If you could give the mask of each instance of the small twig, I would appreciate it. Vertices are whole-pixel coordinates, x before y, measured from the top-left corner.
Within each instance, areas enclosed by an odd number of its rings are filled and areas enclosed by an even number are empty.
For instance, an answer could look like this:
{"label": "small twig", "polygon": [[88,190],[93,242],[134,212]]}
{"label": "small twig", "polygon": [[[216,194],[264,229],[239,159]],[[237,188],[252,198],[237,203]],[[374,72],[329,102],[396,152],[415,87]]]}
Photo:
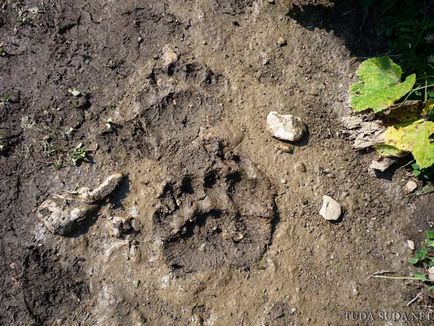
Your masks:
{"label": "small twig", "polygon": [[368,280],[375,276],[380,275],[394,273],[393,271],[385,270],[380,270],[382,271],[378,271],[374,273],[367,278]]}
{"label": "small twig", "polygon": [[375,275],[371,277],[373,277],[374,278],[383,278],[387,279],[402,280],[410,280],[421,281],[421,279],[414,277],[396,276],[377,275],[376,275]]}
{"label": "small twig", "polygon": [[416,160],[412,160],[407,163],[403,165],[402,166],[402,167],[406,167],[416,162],[414,161]]}
{"label": "small twig", "polygon": [[414,303],[421,295],[421,292],[419,292],[415,297],[406,304],[407,307]]}

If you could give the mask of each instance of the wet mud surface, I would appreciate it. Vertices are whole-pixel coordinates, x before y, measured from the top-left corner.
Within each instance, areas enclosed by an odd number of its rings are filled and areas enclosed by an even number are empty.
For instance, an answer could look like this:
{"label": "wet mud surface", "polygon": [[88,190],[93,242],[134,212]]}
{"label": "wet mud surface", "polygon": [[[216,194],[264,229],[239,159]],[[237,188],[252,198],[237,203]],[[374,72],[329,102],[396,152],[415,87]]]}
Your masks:
{"label": "wet mud surface", "polygon": [[[360,13],[346,10],[342,2],[334,12],[329,1],[198,0],[194,1],[5,1],[0,4],[0,247],[0,325],[356,325],[344,318],[346,311],[428,311],[430,300],[407,305],[421,290],[412,283],[368,278],[377,271],[390,270],[405,276],[412,271],[406,260],[413,254],[406,241],[423,242],[423,231],[434,223],[432,194],[417,198],[402,191],[411,174],[404,167],[377,178],[367,171],[375,153],[354,151],[339,120],[348,113],[347,92],[357,66],[353,55],[363,55],[377,43],[357,47]],[[37,218],[38,207],[50,196],[64,192],[75,194],[82,187],[93,189],[115,172],[126,176],[113,193],[97,203],[99,207],[86,227],[69,237],[53,233]],[[266,115],[271,111],[299,116],[309,128],[306,137],[288,150],[282,150],[282,142],[272,138],[266,128]],[[341,204],[345,213],[337,223],[327,222],[319,215],[323,195],[329,195]],[[71,155],[80,143],[87,150],[87,160],[75,166]],[[329,20],[322,21],[315,10],[319,5],[323,14],[332,13]],[[336,23],[343,15],[346,27]]]}

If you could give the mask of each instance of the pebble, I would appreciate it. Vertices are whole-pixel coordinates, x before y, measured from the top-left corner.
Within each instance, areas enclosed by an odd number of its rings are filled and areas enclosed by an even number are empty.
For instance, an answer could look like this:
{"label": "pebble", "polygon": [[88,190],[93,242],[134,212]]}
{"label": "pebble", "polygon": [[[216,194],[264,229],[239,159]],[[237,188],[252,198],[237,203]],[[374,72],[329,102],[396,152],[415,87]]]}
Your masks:
{"label": "pebble", "polygon": [[166,66],[168,66],[178,61],[178,55],[167,45],[163,47],[163,57],[162,55],[163,64]]}
{"label": "pebble", "polygon": [[434,282],[434,266],[433,266],[429,268],[428,271],[428,277],[430,281]]}
{"label": "pebble", "polygon": [[295,171],[301,173],[305,173],[306,171],[306,167],[304,163],[302,162],[300,162],[295,164],[294,169]]}
{"label": "pebble", "polygon": [[415,249],[415,245],[413,241],[411,240],[407,240],[407,244],[410,249],[413,250]]}
{"label": "pebble", "polygon": [[408,194],[409,194],[416,190],[418,187],[417,183],[413,180],[409,180],[404,187],[404,191]]}
{"label": "pebble", "polygon": [[381,160],[373,160],[369,168],[373,170],[377,170],[381,172],[382,172],[386,171],[389,167],[395,163],[395,160],[390,158],[384,158]]}
{"label": "pebble", "polygon": [[277,41],[278,45],[282,47],[287,45],[287,42],[285,38],[281,37],[279,37]]}
{"label": "pebble", "polygon": [[303,138],[307,128],[305,124],[301,120],[301,119],[290,114],[286,115],[281,115],[275,111],[271,111],[267,116],[267,128],[272,135],[274,137],[281,140],[295,142],[299,141]]}
{"label": "pebble", "polygon": [[338,220],[342,213],[342,209],[340,204],[332,198],[330,196],[324,195],[323,198],[323,203],[319,213],[323,218],[329,221],[334,221]]}
{"label": "pebble", "polygon": [[282,153],[286,153],[293,154],[295,146],[291,144],[280,144],[277,146],[277,150]]}

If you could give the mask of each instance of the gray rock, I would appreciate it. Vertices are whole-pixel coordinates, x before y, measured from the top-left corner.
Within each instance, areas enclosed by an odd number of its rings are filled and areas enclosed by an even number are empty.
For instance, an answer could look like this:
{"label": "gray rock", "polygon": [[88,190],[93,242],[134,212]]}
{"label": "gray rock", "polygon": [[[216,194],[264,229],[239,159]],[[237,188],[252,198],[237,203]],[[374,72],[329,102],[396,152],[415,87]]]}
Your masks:
{"label": "gray rock", "polygon": [[413,180],[409,180],[406,184],[404,188],[404,191],[408,194],[409,194],[416,190],[418,187],[417,183]]}
{"label": "gray rock", "polygon": [[300,141],[303,137],[305,133],[307,128],[305,124],[301,120],[301,119],[290,114],[286,115],[281,115],[274,111],[271,111],[267,116],[267,128],[272,135],[274,137],[281,140],[295,142]]}
{"label": "gray rock", "polygon": [[389,167],[395,163],[395,160],[390,158],[384,158],[381,160],[373,160],[369,168],[373,170],[376,170],[382,172],[386,171]]}
{"label": "gray rock", "polygon": [[324,195],[323,198],[323,203],[319,213],[322,217],[329,221],[334,221],[338,220],[342,213],[342,209],[340,204],[332,198],[330,196]]}
{"label": "gray rock", "polygon": [[382,138],[383,134],[386,129],[382,123],[378,121],[365,121],[359,116],[344,116],[341,121],[343,125],[346,129],[345,133],[348,134],[350,139],[354,141],[353,147],[357,149],[365,149],[382,142]]}
{"label": "gray rock", "polygon": [[407,244],[410,249],[413,250],[415,249],[415,246],[414,241],[410,240],[407,240]]}

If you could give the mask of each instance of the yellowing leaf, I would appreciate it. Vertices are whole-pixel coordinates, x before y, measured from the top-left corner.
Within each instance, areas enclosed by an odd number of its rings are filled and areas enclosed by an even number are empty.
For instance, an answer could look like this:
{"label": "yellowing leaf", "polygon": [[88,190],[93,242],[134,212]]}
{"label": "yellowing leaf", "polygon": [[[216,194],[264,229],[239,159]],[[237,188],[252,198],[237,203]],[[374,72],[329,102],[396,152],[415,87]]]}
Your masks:
{"label": "yellowing leaf", "polygon": [[426,116],[429,120],[434,120],[434,102],[430,101],[428,101],[423,109],[422,114],[422,115]]}
{"label": "yellowing leaf", "polygon": [[422,168],[427,168],[434,164],[434,143],[431,137],[434,133],[434,122],[421,119],[411,123],[403,124],[388,128],[384,135],[384,144],[395,148],[401,151],[412,152],[417,164]]}
{"label": "yellowing leaf", "polygon": [[354,111],[363,111],[371,108],[375,112],[380,112],[386,109],[409,92],[410,92],[414,85],[416,80],[415,74],[408,76],[403,83],[401,81],[402,71],[401,67],[393,62],[388,56],[369,59],[363,62],[359,67],[356,73],[360,80],[350,86],[350,104]]}
{"label": "yellowing leaf", "polygon": [[408,154],[408,152],[400,150],[393,146],[384,144],[376,144],[375,147],[378,155],[382,157],[400,157],[404,156]]}

